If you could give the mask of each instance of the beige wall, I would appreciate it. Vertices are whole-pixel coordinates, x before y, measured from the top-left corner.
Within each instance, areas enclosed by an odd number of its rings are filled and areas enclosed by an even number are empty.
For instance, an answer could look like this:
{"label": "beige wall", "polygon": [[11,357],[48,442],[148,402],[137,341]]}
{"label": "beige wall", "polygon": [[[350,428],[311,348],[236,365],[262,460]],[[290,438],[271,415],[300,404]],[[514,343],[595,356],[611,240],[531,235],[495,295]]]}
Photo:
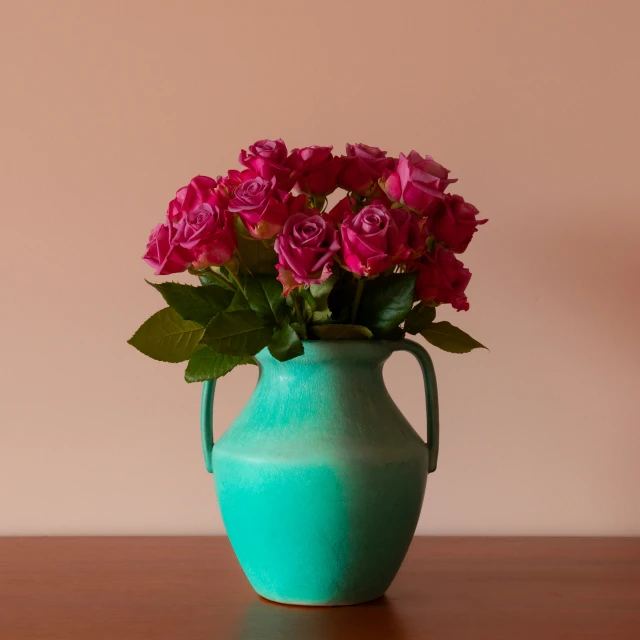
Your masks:
{"label": "beige wall", "polygon": [[[23,1],[3,4],[0,25],[0,212],[2,216],[2,326],[0,429],[0,534],[133,533],[203,533],[223,531],[210,476],[205,473],[198,434],[199,388],[182,383],[182,368],[149,361],[125,343],[138,324],[160,306],[159,296],[142,281],[152,273],[140,259],[149,229],[160,220],[175,189],[199,172],[215,175],[234,165],[239,149],[259,138],[281,136],[292,146],[363,141],[396,152],[413,149],[432,154],[460,178],[460,191],[490,218],[465,257],[474,275],[469,291],[472,311],[454,318],[492,350],[463,356],[433,353],[441,388],[442,424],[441,463],[428,488],[420,532],[491,534],[640,534],[640,359],[638,282],[640,275],[640,77],[639,4],[629,1],[346,2],[173,0]],[[390,390],[413,424],[424,432],[422,385],[417,365],[406,355],[396,355],[385,370]],[[245,367],[222,381],[216,407],[216,432],[219,437],[250,394],[257,372]]]}

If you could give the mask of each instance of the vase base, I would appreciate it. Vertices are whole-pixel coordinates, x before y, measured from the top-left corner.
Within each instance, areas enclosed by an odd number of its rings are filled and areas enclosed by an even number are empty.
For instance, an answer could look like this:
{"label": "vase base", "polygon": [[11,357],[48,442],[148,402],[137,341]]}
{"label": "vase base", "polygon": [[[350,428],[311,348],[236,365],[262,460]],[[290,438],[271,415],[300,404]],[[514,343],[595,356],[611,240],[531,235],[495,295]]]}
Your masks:
{"label": "vase base", "polygon": [[300,599],[272,596],[270,597],[256,592],[261,599],[270,603],[295,607],[341,607],[354,606],[378,600],[384,597],[384,592],[377,595],[351,599],[347,598],[328,601],[307,601]]}

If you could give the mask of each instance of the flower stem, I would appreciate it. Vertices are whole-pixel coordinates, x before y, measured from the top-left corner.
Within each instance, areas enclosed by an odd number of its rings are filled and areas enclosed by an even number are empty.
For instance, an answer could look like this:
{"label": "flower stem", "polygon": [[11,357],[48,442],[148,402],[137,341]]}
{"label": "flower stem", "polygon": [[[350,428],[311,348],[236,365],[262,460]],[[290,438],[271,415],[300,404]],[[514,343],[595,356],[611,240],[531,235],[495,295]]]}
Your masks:
{"label": "flower stem", "polygon": [[292,290],[292,303],[297,317],[300,323],[303,325],[305,324],[298,303],[298,292],[294,290],[293,292]]}
{"label": "flower stem", "polygon": [[356,292],[351,311],[350,323],[355,325],[356,318],[362,295],[364,286],[364,279],[359,277],[357,284]]}
{"label": "flower stem", "polygon": [[231,277],[237,286],[240,291],[244,293],[244,291],[241,283],[238,279],[236,275],[231,271],[229,271],[229,273]]}

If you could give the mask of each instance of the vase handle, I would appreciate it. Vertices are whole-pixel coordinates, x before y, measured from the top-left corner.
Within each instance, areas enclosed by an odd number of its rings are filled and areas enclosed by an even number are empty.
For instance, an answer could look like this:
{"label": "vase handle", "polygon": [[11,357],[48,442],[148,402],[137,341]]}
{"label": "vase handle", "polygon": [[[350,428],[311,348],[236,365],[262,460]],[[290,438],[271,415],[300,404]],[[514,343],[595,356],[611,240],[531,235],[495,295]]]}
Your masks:
{"label": "vase handle", "polygon": [[201,412],[200,423],[202,446],[206,469],[209,473],[213,473],[212,462],[212,455],[214,443],[213,438],[213,404],[216,382],[216,380],[206,380],[203,385],[201,407]]}
{"label": "vase handle", "polygon": [[439,410],[436,378],[433,363],[427,351],[420,345],[413,341],[405,339],[396,343],[390,343],[394,351],[407,351],[414,355],[419,363],[424,377],[427,421],[428,473],[436,471],[439,446]]}

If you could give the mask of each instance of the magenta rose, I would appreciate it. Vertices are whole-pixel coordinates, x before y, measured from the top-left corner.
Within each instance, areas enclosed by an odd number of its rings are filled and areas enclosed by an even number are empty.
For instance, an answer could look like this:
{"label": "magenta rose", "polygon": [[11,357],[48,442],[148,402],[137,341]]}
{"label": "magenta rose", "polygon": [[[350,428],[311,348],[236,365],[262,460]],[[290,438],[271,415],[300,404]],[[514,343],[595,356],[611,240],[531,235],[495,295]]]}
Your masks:
{"label": "magenta rose", "polygon": [[343,244],[343,257],[346,267],[355,274],[362,276],[371,276],[381,273],[407,256],[409,251],[409,244],[413,225],[405,216],[409,212],[389,210],[383,203],[374,203],[363,208],[359,213],[348,215],[340,226]]}
{"label": "magenta rose", "polygon": [[195,176],[188,185],[180,189],[176,192],[176,196],[169,204],[167,215],[168,221],[176,227],[185,213],[192,211],[201,205],[206,203],[212,206],[220,206],[225,207],[227,200],[225,196],[218,188],[218,183],[214,179],[204,176]]}
{"label": "magenta rose", "polygon": [[398,230],[397,241],[398,250],[393,260],[393,264],[406,263],[410,264],[423,254],[426,248],[426,235],[415,215],[407,210],[398,208],[390,210],[391,215],[395,223]]}
{"label": "magenta rose", "polygon": [[283,198],[287,195],[277,189],[275,176],[268,180],[258,177],[248,179],[235,187],[234,194],[229,203],[228,210],[238,214],[253,237],[260,239],[268,239],[280,232],[288,215],[288,210]]}
{"label": "magenta rose", "polygon": [[234,228],[232,215],[227,211],[205,203],[183,215],[171,243],[191,252],[193,256],[193,265],[197,268],[203,268],[209,266],[220,266],[229,261],[233,255],[237,245],[237,238]]}
{"label": "magenta rose", "polygon": [[425,254],[419,267],[418,275],[416,283],[416,293],[422,302],[440,304],[450,304],[458,311],[469,309],[469,303],[464,292],[471,278],[471,273],[455,256],[452,252],[436,245],[433,251]]}
{"label": "magenta rose", "polygon": [[[308,214],[310,213],[309,206],[309,198],[304,194],[295,195],[289,192],[285,197],[284,200],[288,210],[288,216],[299,213],[304,212]],[[315,209],[312,213],[319,213]]]}
{"label": "magenta rose", "polygon": [[192,262],[193,256],[192,252],[183,248],[172,244],[172,239],[174,231],[169,224],[158,224],[152,231],[149,238],[143,260],[148,264],[155,269],[155,275],[168,275],[185,271],[189,264]]}
{"label": "magenta rose", "polygon": [[257,173],[251,169],[247,169],[240,171],[233,169],[228,171],[226,177],[218,176],[217,180],[218,184],[218,191],[222,192],[228,199],[232,198],[237,187],[241,184],[253,178],[259,177]]}
{"label": "magenta rose", "polygon": [[298,213],[293,215],[287,220],[281,233],[276,239],[274,247],[279,256],[278,271],[278,279],[283,285],[285,297],[294,288],[304,285],[319,284],[325,281],[331,274],[331,266],[340,247],[338,231],[319,214]]}
{"label": "magenta rose", "polygon": [[292,173],[292,169],[284,165],[287,159],[287,149],[282,139],[276,140],[260,140],[249,147],[249,151],[241,150],[239,158],[240,164],[252,170],[259,176],[267,180],[275,178],[279,188],[287,191],[292,188],[294,180]]}
{"label": "magenta rose", "polygon": [[478,225],[487,223],[488,219],[480,220],[475,219],[479,212],[477,208],[464,200],[460,195],[447,195],[428,221],[427,226],[429,233],[433,235],[435,239],[455,253],[461,253],[465,251],[477,229]]}
{"label": "magenta rose", "polygon": [[383,174],[383,186],[389,198],[396,202],[400,202],[410,209],[419,214],[428,215],[435,209],[444,198],[444,189],[456,180],[448,179],[449,171],[429,156],[422,158],[417,152],[413,151],[407,156],[400,154],[397,165],[394,170],[385,170]]}
{"label": "magenta rose", "polygon": [[294,172],[296,179],[295,187],[301,192],[314,196],[325,196],[337,189],[337,177],[344,165],[344,159],[332,155],[332,147],[312,146],[300,149],[294,149],[287,160],[287,165]]}
{"label": "magenta rose", "polygon": [[395,162],[393,158],[386,158],[386,152],[378,148],[359,143],[354,145],[346,144],[346,156],[344,165],[338,177],[338,186],[348,191],[352,191],[361,195],[367,195],[381,177],[385,169],[392,169]]}

